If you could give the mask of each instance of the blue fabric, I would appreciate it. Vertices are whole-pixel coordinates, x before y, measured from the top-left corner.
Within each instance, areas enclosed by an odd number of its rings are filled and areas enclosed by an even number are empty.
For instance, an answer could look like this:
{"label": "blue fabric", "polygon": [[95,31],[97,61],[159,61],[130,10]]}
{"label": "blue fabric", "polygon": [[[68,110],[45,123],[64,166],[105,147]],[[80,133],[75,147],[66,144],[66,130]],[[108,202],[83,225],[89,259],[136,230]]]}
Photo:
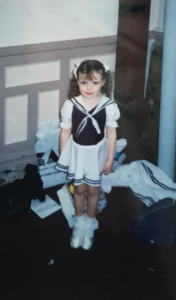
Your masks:
{"label": "blue fabric", "polygon": [[175,207],[173,204],[173,199],[169,198],[166,198],[162,200],[149,207],[144,208],[139,214],[133,217],[133,224],[130,229],[130,230],[142,245],[142,243],[147,245],[147,243],[150,244],[163,245],[172,246],[174,239],[175,211],[176,213]]}

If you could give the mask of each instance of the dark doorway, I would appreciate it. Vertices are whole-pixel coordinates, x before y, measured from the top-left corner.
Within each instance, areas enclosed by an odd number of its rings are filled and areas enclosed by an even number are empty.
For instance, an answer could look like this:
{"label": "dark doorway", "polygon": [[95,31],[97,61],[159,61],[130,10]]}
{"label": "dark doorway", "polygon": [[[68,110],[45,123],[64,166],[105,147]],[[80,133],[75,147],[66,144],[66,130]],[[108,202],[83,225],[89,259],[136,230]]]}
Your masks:
{"label": "dark doorway", "polygon": [[146,62],[148,39],[149,22],[150,12],[150,0],[119,0],[119,13],[118,30],[118,34],[116,60],[116,70],[115,91],[118,97],[119,94],[124,101],[131,98],[131,100],[140,101],[143,99],[144,92],[145,72],[146,66]]}
{"label": "dark doorway", "polygon": [[[157,163],[157,146],[155,148],[155,158],[153,155],[153,148],[151,149],[150,145],[151,137],[146,143],[144,131],[148,123],[148,119],[151,119],[150,112],[148,112],[148,106],[146,109],[146,104],[144,100],[144,92],[146,68],[146,64],[148,45],[150,10],[151,0],[119,0],[119,7],[118,34],[117,40],[116,63],[115,86],[115,99],[117,100],[121,113],[121,118],[119,122],[119,137],[126,138],[128,143],[127,152],[127,163],[132,160],[145,159],[153,163]],[[157,141],[156,137],[158,133],[157,131],[155,135],[156,145]]]}

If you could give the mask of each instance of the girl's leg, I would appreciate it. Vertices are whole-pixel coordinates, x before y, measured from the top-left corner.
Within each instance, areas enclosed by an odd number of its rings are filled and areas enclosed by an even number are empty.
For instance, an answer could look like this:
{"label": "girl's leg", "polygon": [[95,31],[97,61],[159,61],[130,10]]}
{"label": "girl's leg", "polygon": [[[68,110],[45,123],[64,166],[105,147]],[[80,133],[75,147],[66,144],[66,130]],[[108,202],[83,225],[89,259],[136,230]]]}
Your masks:
{"label": "girl's leg", "polygon": [[87,209],[86,224],[84,234],[85,234],[82,247],[83,249],[88,250],[92,247],[93,243],[94,231],[98,226],[97,224],[96,226],[97,221],[95,217],[96,217],[96,213],[98,205],[99,199],[99,187],[97,187],[87,186],[87,194],[88,198]]}
{"label": "girl's leg", "polygon": [[[81,246],[83,249],[87,250],[91,248],[93,244],[94,229],[95,231],[96,225],[96,213],[98,205],[99,199],[99,187],[94,187],[86,185],[87,184],[81,184],[83,185],[75,186],[74,196],[76,220],[71,239],[70,244],[73,248],[78,248]],[[87,207],[87,216],[84,216],[85,197],[85,193],[87,193],[88,200]]]}
{"label": "girl's leg", "polygon": [[87,190],[88,201],[87,208],[87,216],[90,218],[95,218],[99,200],[99,187],[86,186],[88,187]]}
{"label": "girl's leg", "polygon": [[82,184],[78,186],[75,186],[74,194],[75,210],[75,215],[79,217],[83,215],[84,213],[85,198],[86,188],[86,184]]}
{"label": "girl's leg", "polygon": [[84,211],[85,200],[86,186],[85,184],[81,184],[83,185],[75,186],[74,194],[75,210],[75,222],[73,230],[72,235],[70,242],[71,247],[76,248],[80,248],[78,247],[82,246],[84,235],[85,220]]}

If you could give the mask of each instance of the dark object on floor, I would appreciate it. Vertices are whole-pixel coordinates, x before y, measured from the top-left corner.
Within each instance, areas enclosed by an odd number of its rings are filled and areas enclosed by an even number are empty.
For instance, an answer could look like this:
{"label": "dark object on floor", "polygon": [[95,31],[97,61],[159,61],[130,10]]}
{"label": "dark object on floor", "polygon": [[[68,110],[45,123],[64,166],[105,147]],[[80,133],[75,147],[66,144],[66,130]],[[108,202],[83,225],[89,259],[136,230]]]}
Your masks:
{"label": "dark object on floor", "polygon": [[43,183],[38,172],[38,166],[33,165],[31,164],[27,164],[24,170],[25,172],[26,170],[26,174],[23,180],[26,187],[26,190],[30,199],[38,199],[42,202],[46,201],[45,200],[45,193],[43,189]]}
{"label": "dark object on floor", "polygon": [[27,212],[30,210],[31,199],[39,199],[40,201],[44,201],[45,199],[45,194],[43,190],[43,183],[39,176],[37,166],[28,164],[25,168],[24,171],[25,169],[26,174],[23,179],[18,179],[12,182],[1,187],[0,188],[0,215],[1,217],[10,216]]}
{"label": "dark object on floor", "polygon": [[12,183],[7,184],[1,187],[0,190],[0,216],[3,217],[10,216],[16,214],[28,212],[30,208],[30,204],[31,200],[27,193],[25,184],[24,183],[23,179],[19,180],[16,180]]}
{"label": "dark object on floor", "polygon": [[134,222],[130,230],[134,234],[138,241],[140,246],[147,246],[152,244],[159,245],[172,246],[174,239],[175,212],[176,210],[173,199],[169,198],[166,198],[162,200],[149,207],[144,208],[138,215],[134,217]]}

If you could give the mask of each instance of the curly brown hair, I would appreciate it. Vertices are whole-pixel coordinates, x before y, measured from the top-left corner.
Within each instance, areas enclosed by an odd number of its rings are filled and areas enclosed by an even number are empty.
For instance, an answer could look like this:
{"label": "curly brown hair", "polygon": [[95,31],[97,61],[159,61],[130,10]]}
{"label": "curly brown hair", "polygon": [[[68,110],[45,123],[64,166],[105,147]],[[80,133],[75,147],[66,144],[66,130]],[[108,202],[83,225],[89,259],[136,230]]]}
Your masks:
{"label": "curly brown hair", "polygon": [[103,65],[100,61],[94,60],[86,60],[81,63],[77,69],[76,74],[77,75],[76,77],[72,71],[72,78],[70,79],[67,96],[70,100],[74,97],[79,96],[80,94],[79,88],[77,82],[77,78],[79,78],[79,75],[80,73],[86,76],[84,77],[89,80],[93,80],[93,72],[96,72],[102,75],[102,80],[105,80],[105,84],[103,85],[101,89],[101,93],[105,95],[107,97],[111,99],[112,95],[112,90],[113,86],[111,77],[111,73],[110,71],[106,71]]}

